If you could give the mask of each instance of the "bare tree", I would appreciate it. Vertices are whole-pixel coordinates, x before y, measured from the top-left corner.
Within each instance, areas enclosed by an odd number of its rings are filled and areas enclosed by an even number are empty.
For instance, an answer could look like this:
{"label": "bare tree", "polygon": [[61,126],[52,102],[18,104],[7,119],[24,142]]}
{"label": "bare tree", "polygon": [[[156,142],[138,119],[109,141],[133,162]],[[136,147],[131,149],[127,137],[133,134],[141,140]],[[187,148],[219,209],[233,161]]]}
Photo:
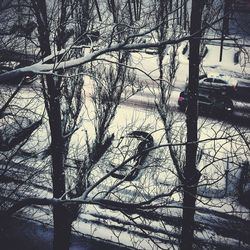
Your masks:
{"label": "bare tree", "polygon": [[[71,224],[78,216],[82,204],[90,204],[120,211],[127,216],[133,226],[137,224],[134,214],[139,214],[142,221],[147,221],[147,227],[137,226],[145,235],[151,224],[150,212],[162,222],[161,233],[165,232],[168,238],[165,242],[177,245],[179,227],[174,224],[175,231],[169,232],[166,226],[167,218],[161,216],[171,210],[171,205],[183,212],[181,247],[191,249],[193,242],[193,231],[197,228],[193,218],[195,210],[204,211],[195,205],[197,193],[201,194],[202,182],[198,183],[200,178],[200,172],[197,167],[199,161],[198,146],[208,141],[230,141],[235,135],[218,133],[211,138],[199,139],[197,121],[198,117],[197,102],[201,35],[204,30],[201,24],[202,2],[193,1],[190,34],[182,31],[182,13],[186,5],[185,1],[163,1],[155,1],[153,6],[143,5],[144,1],[107,1],[99,9],[100,1],[58,1],[59,5],[45,1],[32,0],[30,5],[37,27],[38,39],[39,49],[40,61],[32,65],[1,74],[0,79],[5,81],[31,73],[40,74],[44,103],[47,113],[42,119],[48,119],[49,129],[49,143],[46,150],[46,160],[52,171],[53,198],[46,199],[31,197],[15,204],[7,213],[11,214],[21,208],[32,204],[53,206],[54,224],[54,249],[69,249]],[[137,92],[137,80],[134,74],[135,67],[130,64],[131,52],[149,48],[156,49],[159,67],[159,78],[157,82],[160,92],[160,97],[156,104],[165,132],[166,142],[155,146],[147,141],[157,130],[149,132],[143,140],[136,124],[132,124],[126,137],[136,136],[140,142],[137,149],[124,154],[122,164],[113,164],[108,153],[112,153],[114,136],[111,129],[111,125],[116,116],[120,103]],[[174,128],[174,117],[168,105],[169,97],[173,88],[176,71],[178,67],[177,56],[179,43],[190,40],[189,104],[187,111],[187,137],[183,136],[184,132],[178,131],[179,127]],[[85,120],[92,121],[92,133],[81,131],[84,143],[80,143],[74,148],[73,139],[80,127],[85,125]],[[84,87],[87,81],[86,75],[92,79],[94,93],[91,95],[92,109],[85,102],[87,98]],[[170,202],[172,195],[184,193],[183,207]],[[165,180],[160,179],[161,175],[172,174],[179,179],[172,186]],[[154,191],[145,185],[155,178],[156,174],[158,183],[164,183],[163,188],[157,186]],[[146,173],[138,183],[128,182],[133,174],[142,171]],[[207,156],[214,163],[220,149],[215,149],[214,155],[207,152]],[[158,248],[162,247],[155,235],[150,235],[150,239]],[[3,113],[8,111],[9,103],[16,98],[16,94],[2,107]],[[147,25],[145,21],[150,17],[155,12],[156,22]],[[135,191],[135,197],[127,198],[122,191],[128,192]],[[163,157],[170,158],[167,174]],[[149,151],[158,151],[157,157],[150,157]],[[186,146],[186,159],[179,153]],[[98,179],[93,178],[96,170],[100,172]],[[87,116],[89,111],[93,111],[91,119]],[[125,175],[118,175],[125,169],[127,170]],[[81,11],[73,8],[80,5]],[[106,165],[110,165],[109,171],[105,169]],[[167,57],[168,65],[163,63]],[[100,185],[107,184],[105,189]],[[149,156],[150,161],[144,160]],[[208,169],[209,164],[203,168]]]}

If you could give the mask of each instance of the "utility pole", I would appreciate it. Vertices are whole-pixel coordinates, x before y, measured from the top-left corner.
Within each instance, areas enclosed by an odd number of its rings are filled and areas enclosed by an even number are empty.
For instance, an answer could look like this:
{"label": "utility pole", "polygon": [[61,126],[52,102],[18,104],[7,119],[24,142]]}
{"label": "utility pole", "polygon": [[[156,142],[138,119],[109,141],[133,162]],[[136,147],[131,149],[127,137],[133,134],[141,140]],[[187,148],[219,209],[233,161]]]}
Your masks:
{"label": "utility pole", "polygon": [[220,63],[222,61],[223,51],[223,47],[225,36],[227,36],[229,33],[229,22],[230,6],[231,5],[230,2],[232,0],[224,0],[224,10],[223,14],[224,16],[222,22],[223,22],[222,25],[221,39],[220,50],[220,55],[219,59]]}

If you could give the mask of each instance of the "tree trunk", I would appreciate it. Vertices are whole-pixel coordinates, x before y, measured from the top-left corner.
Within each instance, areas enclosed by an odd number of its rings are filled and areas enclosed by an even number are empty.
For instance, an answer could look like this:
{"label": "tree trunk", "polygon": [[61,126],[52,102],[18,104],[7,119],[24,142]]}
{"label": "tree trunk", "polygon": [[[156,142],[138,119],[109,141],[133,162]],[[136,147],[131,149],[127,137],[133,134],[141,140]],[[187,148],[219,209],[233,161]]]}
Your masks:
{"label": "tree trunk", "polygon": [[[64,144],[65,144],[62,131],[61,115],[60,92],[60,85],[57,80],[56,82],[51,74],[46,77],[47,95],[45,99],[46,106],[49,119],[51,142],[52,177],[53,193],[53,198],[61,198],[65,193],[65,169],[64,162],[65,158],[64,151]],[[71,220],[67,208],[62,205],[57,205],[53,207],[54,235],[54,239],[53,246],[54,250],[69,250],[69,241],[71,226]],[[50,36],[47,15],[46,0],[32,0],[32,6],[37,19],[40,46],[42,55],[45,57],[51,54],[50,43]],[[63,27],[61,27],[60,34],[63,34]],[[58,45],[62,47],[63,43]]]}
{"label": "tree trunk", "polygon": [[188,1],[184,0],[183,13],[183,20],[184,30],[187,30],[187,2]]}
{"label": "tree trunk", "polygon": [[[49,120],[51,135],[51,147],[52,169],[53,197],[58,198],[62,197],[65,193],[65,183],[64,160],[65,159],[64,152],[64,141],[62,133],[61,113],[60,100],[60,93],[52,76],[47,76],[47,83],[49,99]],[[54,233],[54,243],[53,241],[54,250],[63,250],[69,249],[69,245],[70,229],[71,224],[68,213],[67,208],[61,205],[57,205],[53,207]]]}
{"label": "tree trunk", "polygon": [[184,183],[183,214],[183,218],[180,250],[191,250],[193,242],[194,235],[194,220],[195,206],[197,190],[197,185],[200,177],[200,173],[196,168],[196,157],[198,144],[197,141],[197,132],[198,110],[197,103],[198,89],[199,71],[200,57],[199,52],[200,48],[201,26],[201,19],[202,13],[203,1],[197,0],[193,0],[192,2],[191,23],[190,32],[193,36],[190,40],[189,74],[188,93],[188,102],[186,122],[187,128],[187,135],[186,156],[186,165],[184,171]]}

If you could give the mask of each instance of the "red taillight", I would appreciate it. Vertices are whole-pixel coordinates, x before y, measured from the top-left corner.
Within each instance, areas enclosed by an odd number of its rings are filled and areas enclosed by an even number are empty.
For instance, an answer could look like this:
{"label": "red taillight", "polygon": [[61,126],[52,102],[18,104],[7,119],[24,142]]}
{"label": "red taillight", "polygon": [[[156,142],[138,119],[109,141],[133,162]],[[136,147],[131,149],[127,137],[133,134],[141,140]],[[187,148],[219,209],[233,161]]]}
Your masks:
{"label": "red taillight", "polygon": [[180,102],[184,101],[185,98],[181,96],[180,96],[178,100],[178,102]]}

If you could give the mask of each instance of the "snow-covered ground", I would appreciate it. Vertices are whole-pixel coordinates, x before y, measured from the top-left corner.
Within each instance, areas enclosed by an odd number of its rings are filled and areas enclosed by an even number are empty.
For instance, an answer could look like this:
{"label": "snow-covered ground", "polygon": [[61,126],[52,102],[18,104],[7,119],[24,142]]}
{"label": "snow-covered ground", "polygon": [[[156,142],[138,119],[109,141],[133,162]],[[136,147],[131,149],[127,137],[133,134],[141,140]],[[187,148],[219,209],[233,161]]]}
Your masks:
{"label": "snow-covered ground", "polygon": [[[230,245],[235,249],[239,248],[243,249],[249,247],[250,243],[247,239],[249,232],[241,219],[249,220],[249,210],[239,205],[235,195],[239,165],[244,161],[250,159],[249,150],[243,139],[242,135],[249,137],[249,128],[236,128],[226,122],[203,117],[199,121],[199,139],[204,141],[199,144],[201,158],[197,166],[202,173],[197,204],[200,209],[196,214],[196,242],[204,246],[207,240],[218,246],[224,247]],[[177,192],[164,201],[165,207],[146,213],[125,215],[121,212],[113,211],[90,205],[83,206],[79,219],[74,224],[75,231],[90,237],[103,239],[115,242],[138,249],[157,249],[168,246],[174,248],[179,244],[177,239],[180,234],[181,195]],[[179,184],[168,147],[161,147],[151,152],[141,170],[136,180],[129,182],[125,182],[112,190],[108,197],[124,201],[139,202],[168,191]],[[155,146],[167,144],[162,123],[154,109],[133,106],[133,101],[153,104],[157,94],[157,89],[151,79],[138,71],[139,78],[146,85],[143,91],[132,97],[123,105],[118,108],[117,114],[110,128],[110,133],[115,132],[115,140],[111,146],[115,148],[121,137],[135,130],[143,130],[153,135]],[[35,194],[40,197],[52,197],[49,173],[49,159],[40,157],[27,159],[18,156],[10,160],[12,165],[3,170],[18,176],[23,175],[24,181],[27,176],[27,169],[32,176],[31,181],[27,178],[27,184],[23,183],[22,195]],[[93,105],[89,97],[92,93],[91,81],[86,81],[85,92],[87,97],[82,115],[83,121],[80,128],[72,137],[71,150],[71,156],[77,152],[79,158],[85,153],[85,130],[89,136],[93,135],[94,127],[92,119],[95,115]],[[208,71],[231,72],[238,77],[242,69],[240,65],[234,65],[233,56],[235,52],[233,47],[225,49],[222,63],[218,63],[218,46],[209,46],[207,55],[204,61],[204,66]],[[12,103],[14,109],[16,104],[32,111],[20,115],[31,115],[35,117],[44,112],[44,107],[39,89],[35,91],[24,88],[20,94],[20,98],[25,97],[27,101]],[[43,126],[33,133],[32,139],[23,146],[27,151],[42,152],[49,145],[47,120],[45,116]],[[134,66],[146,71],[153,78],[158,79],[157,64],[156,56],[134,54],[132,58]],[[111,148],[93,170],[90,176],[90,181],[94,183],[112,169],[111,164],[117,161],[117,155],[114,155]],[[177,143],[185,142],[185,115],[176,111],[173,115],[174,124],[172,128],[172,142]],[[179,58],[181,63],[177,73],[176,86],[180,89],[184,87],[188,72],[188,57],[179,52]],[[111,176],[90,193],[90,197],[100,197],[119,181]],[[34,210],[34,215],[28,210],[27,216],[50,222],[51,216],[49,209]],[[18,183],[4,183],[5,194],[10,195]],[[184,162],[184,146],[175,147],[179,162]],[[175,106],[179,92],[174,90],[170,104]],[[228,224],[228,220],[235,227],[242,227],[237,234]],[[10,155],[2,153],[3,164]],[[244,69],[249,74],[249,62]],[[213,208],[213,212],[208,212],[206,208]],[[217,137],[216,141],[210,140]]]}
{"label": "snow-covered ground", "polygon": [[[249,78],[250,74],[250,63],[249,58],[250,48],[246,46],[246,53],[240,52],[240,59],[239,63],[235,63],[234,60],[235,53],[236,53],[240,50],[233,46],[223,46],[223,52],[222,61],[219,61],[220,49],[219,43],[216,45],[206,45],[208,51],[205,57],[202,62],[202,67],[207,74],[214,73],[218,73],[242,79]],[[141,54],[135,53],[132,57],[133,66],[138,68],[143,71],[147,72],[152,78],[157,79],[159,78],[159,73],[158,69],[157,56],[150,54]],[[183,86],[188,76],[188,51],[184,54],[182,53],[185,43],[182,43],[178,50],[178,58],[180,63],[179,68],[177,72],[176,77],[177,86]],[[138,72],[138,75],[145,80],[145,76],[142,72]],[[165,63],[167,63],[167,57],[166,55]]]}

